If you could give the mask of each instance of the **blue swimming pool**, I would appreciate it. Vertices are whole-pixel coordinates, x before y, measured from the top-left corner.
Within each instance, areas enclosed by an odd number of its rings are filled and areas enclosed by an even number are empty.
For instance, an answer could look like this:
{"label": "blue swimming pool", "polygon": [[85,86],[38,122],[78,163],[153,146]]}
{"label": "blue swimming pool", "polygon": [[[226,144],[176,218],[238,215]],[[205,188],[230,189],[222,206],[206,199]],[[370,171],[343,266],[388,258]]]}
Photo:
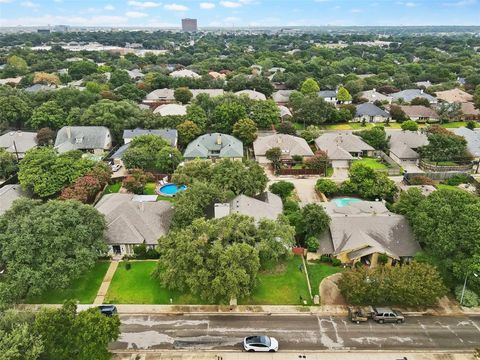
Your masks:
{"label": "blue swimming pool", "polygon": [[362,199],[354,198],[345,197],[343,198],[336,198],[332,200],[338,207],[344,207],[349,205],[353,203],[360,202],[361,200]]}
{"label": "blue swimming pool", "polygon": [[177,192],[186,190],[187,187],[184,185],[179,186],[175,184],[171,183],[173,184],[167,184],[160,187],[158,193],[161,195],[165,196],[169,196],[171,197],[176,195],[178,193]]}

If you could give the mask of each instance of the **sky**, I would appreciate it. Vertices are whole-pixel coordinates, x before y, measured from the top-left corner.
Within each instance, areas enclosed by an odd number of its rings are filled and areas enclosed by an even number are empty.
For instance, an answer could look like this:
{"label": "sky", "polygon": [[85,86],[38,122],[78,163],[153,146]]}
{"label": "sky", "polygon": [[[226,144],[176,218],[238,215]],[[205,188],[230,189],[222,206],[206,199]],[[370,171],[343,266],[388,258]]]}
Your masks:
{"label": "sky", "polygon": [[148,0],[0,0],[0,26],[42,26],[63,24],[78,26],[120,26],[179,27],[181,17],[197,18],[199,27],[292,26],[313,26],[332,25],[336,26],[371,25],[480,25],[480,0],[171,0],[164,1]]}

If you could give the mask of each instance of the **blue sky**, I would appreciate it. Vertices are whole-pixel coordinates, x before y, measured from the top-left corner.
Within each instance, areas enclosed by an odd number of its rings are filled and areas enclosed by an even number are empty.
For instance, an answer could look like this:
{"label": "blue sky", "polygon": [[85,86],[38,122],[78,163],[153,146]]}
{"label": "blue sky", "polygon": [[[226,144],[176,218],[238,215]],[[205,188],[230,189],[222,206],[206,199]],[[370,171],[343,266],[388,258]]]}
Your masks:
{"label": "blue sky", "polygon": [[259,26],[334,25],[480,25],[480,0],[175,0],[169,1],[141,0],[0,0],[0,26],[39,26],[63,24],[83,26],[153,26],[164,27],[179,26],[181,18],[186,17],[198,18],[199,26]]}

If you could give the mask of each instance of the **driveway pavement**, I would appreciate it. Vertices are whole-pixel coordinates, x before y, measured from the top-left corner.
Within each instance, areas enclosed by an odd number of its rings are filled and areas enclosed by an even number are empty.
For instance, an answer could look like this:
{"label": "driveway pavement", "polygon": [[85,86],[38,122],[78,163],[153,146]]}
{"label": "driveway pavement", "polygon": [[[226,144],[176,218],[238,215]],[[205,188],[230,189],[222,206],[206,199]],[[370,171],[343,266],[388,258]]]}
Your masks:
{"label": "driveway pavement", "polygon": [[420,350],[426,352],[430,350],[471,350],[480,347],[480,316],[461,316],[443,317],[431,316],[407,317],[405,324],[379,324],[372,322],[353,324],[344,317],[333,317],[310,315],[284,316],[247,314],[247,315],[151,316],[121,316],[122,325],[120,339],[111,345],[112,350],[140,349],[147,350],[171,349],[192,351],[199,350],[240,350],[243,337],[254,334],[265,334],[276,337],[279,341],[280,350]]}
{"label": "driveway pavement", "polygon": [[303,206],[309,203],[321,202],[321,200],[314,188],[317,180],[320,178],[318,177],[310,177],[302,179],[298,178],[281,178],[277,177],[269,182],[268,186],[273,183],[282,180],[290,182],[295,185],[295,189],[300,201],[302,207]]}

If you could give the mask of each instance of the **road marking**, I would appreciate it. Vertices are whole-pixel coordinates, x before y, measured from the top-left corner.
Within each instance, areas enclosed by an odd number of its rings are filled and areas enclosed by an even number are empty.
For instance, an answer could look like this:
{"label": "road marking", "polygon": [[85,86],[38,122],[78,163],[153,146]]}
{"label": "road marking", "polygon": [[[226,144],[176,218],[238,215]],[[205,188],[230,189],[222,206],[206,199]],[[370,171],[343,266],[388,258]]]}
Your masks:
{"label": "road marking", "polygon": [[[322,319],[317,316],[318,323],[320,332],[320,341],[322,345],[326,347],[330,350],[335,349],[344,349],[344,343],[343,339],[339,335],[337,325],[331,316],[329,319]],[[336,341],[331,338],[327,335],[327,330],[322,325],[323,321],[328,324],[331,324],[335,333]]]}

